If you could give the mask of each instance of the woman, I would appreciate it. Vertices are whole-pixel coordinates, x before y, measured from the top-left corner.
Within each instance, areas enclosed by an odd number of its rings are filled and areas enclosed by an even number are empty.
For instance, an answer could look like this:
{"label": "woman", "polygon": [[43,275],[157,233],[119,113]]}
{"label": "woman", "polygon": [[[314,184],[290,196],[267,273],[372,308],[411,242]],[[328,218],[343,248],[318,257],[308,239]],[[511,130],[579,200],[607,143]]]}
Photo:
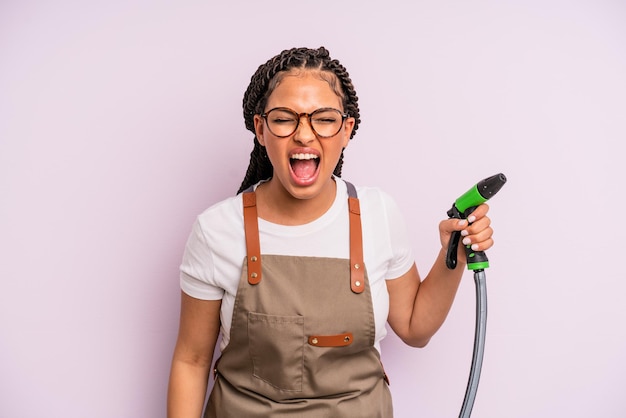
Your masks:
{"label": "woman", "polygon": [[[411,346],[424,347],[446,318],[461,279],[463,268],[448,270],[445,265],[445,251],[452,232],[461,230],[464,244],[483,251],[493,244],[487,205],[480,205],[468,220],[447,219],[439,223],[441,251],[423,282],[419,276],[401,215],[390,196],[375,188],[356,188],[340,178],[344,151],[360,124],[357,96],[346,69],[323,49],[296,48],[284,51],[257,69],[245,94],[243,104],[246,127],[256,135],[247,174],[237,195],[214,205],[199,216],[189,238],[181,267],[182,302],[180,328],[172,364],[168,400],[168,417],[199,417],[202,413],[215,345],[221,333],[221,353],[215,368],[215,383],[206,408],[205,417],[392,417],[392,403],[379,353],[386,321],[402,340]],[[460,246],[459,260],[466,259]]]}

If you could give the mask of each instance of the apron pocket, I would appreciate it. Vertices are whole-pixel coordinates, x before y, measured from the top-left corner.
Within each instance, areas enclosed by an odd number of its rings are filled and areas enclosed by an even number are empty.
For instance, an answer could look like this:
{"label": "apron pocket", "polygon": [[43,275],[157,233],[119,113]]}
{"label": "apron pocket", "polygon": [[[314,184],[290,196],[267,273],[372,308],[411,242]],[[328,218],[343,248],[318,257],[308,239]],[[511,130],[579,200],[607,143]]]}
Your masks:
{"label": "apron pocket", "polygon": [[252,360],[254,376],[266,382],[277,389],[288,391],[302,391],[302,386],[304,363],[304,346],[305,342],[304,329],[304,316],[279,316],[248,312],[248,331],[250,355]]}

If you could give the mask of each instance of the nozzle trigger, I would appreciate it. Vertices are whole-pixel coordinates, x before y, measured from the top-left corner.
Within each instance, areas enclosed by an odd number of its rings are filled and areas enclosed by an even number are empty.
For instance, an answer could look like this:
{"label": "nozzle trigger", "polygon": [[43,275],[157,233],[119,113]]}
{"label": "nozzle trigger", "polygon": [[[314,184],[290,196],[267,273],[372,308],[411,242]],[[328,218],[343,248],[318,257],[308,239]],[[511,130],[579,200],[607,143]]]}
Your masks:
{"label": "nozzle trigger", "polygon": [[454,231],[451,236],[447,250],[446,257],[446,266],[451,270],[456,268],[457,262],[457,250],[461,235],[459,231]]}

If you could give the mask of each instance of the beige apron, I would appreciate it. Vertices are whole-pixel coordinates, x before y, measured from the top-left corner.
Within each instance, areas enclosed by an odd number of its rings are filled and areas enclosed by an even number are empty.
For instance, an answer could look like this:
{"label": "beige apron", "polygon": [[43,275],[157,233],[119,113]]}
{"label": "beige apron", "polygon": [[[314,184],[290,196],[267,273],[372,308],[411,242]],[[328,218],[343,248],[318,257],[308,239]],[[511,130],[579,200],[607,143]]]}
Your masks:
{"label": "beige apron", "polygon": [[260,256],[255,192],[248,192],[243,194],[247,253],[235,301],[229,343],[216,364],[216,380],[205,411],[205,418],[291,417],[322,418],[331,417],[388,418],[393,416],[388,383],[377,351],[374,347],[375,326],[371,295],[366,272],[362,260],[362,242],[359,203],[353,186],[348,183],[350,215],[350,259],[269,255]]}

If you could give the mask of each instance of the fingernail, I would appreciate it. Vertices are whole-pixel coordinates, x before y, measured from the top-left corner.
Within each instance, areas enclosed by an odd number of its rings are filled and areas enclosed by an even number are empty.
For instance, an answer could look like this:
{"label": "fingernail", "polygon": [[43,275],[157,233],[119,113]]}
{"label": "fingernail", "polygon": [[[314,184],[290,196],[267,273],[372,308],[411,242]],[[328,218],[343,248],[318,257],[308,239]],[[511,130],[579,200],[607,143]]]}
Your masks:
{"label": "fingernail", "polygon": [[471,247],[471,248],[473,251],[477,251],[479,247],[478,244],[473,244]]}
{"label": "fingernail", "polygon": [[471,215],[468,217],[468,221],[471,223],[475,221],[476,219],[477,218],[473,215]]}
{"label": "fingernail", "polygon": [[461,226],[462,226],[466,225],[467,221],[468,220],[462,219],[458,221],[458,225]]}
{"label": "fingernail", "polygon": [[469,238],[465,238],[465,240],[464,238],[462,242],[463,244],[464,245],[468,245],[472,242],[471,241]]}
{"label": "fingernail", "polygon": [[463,230],[460,232],[462,236],[466,236],[470,234],[469,233],[467,230]]}

